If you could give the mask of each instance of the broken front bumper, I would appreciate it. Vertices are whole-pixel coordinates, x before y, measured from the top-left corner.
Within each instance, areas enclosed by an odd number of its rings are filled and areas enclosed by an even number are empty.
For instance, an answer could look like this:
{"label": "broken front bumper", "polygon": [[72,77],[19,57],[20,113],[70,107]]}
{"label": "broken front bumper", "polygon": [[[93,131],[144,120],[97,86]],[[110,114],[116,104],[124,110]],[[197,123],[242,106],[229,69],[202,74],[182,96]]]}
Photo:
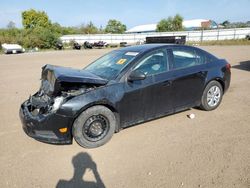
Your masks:
{"label": "broken front bumper", "polygon": [[[22,104],[20,109],[19,114],[22,124],[24,132],[29,136],[39,141],[55,144],[71,144],[72,142],[71,126],[73,122],[73,118],[57,114],[56,113],[40,114],[36,116],[32,115],[28,108],[30,104],[28,99],[27,101],[26,101]],[[63,133],[62,133],[58,130],[61,128],[67,128],[67,132]]]}

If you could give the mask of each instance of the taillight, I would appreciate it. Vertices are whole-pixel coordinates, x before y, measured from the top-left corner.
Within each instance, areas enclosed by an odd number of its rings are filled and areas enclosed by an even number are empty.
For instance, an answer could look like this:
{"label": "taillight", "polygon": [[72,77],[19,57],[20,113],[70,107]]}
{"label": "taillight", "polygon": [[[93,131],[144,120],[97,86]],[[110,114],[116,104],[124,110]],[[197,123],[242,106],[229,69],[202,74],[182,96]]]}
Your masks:
{"label": "taillight", "polygon": [[228,62],[226,65],[226,70],[231,71],[231,66]]}

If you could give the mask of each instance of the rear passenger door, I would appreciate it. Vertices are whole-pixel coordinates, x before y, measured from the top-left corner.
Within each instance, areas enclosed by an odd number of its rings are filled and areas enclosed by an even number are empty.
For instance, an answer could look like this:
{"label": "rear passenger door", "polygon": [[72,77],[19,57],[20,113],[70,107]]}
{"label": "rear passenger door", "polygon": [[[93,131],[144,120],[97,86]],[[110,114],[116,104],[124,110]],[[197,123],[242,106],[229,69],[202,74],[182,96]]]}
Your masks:
{"label": "rear passenger door", "polygon": [[204,86],[207,73],[206,66],[206,57],[202,53],[202,52],[192,47],[173,47],[169,53],[171,61],[171,69],[173,73],[172,87],[174,94],[174,98],[173,105],[176,111],[184,109],[188,107],[192,107],[196,105],[200,102]]}

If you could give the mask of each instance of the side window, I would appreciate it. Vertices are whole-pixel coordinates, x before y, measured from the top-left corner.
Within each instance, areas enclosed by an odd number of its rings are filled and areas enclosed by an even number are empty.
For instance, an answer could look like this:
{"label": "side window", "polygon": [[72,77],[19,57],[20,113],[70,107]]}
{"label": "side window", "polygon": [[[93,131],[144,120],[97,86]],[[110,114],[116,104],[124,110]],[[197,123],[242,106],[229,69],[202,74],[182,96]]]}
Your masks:
{"label": "side window", "polygon": [[149,75],[153,75],[158,74],[162,72],[164,72],[168,70],[168,63],[165,51],[161,50],[158,50],[151,53],[148,55],[146,55],[134,69],[134,70],[138,70],[143,72],[144,74]]}
{"label": "side window", "polygon": [[201,54],[203,53],[197,53],[196,50],[192,49],[178,48],[174,48],[173,51],[173,60],[174,60],[173,64],[173,69],[181,69],[198,65],[205,64],[206,62],[206,57]]}
{"label": "side window", "polygon": [[200,50],[196,50],[197,54],[198,57],[199,55],[200,59],[200,64],[202,64],[209,63],[214,61],[214,57]]}

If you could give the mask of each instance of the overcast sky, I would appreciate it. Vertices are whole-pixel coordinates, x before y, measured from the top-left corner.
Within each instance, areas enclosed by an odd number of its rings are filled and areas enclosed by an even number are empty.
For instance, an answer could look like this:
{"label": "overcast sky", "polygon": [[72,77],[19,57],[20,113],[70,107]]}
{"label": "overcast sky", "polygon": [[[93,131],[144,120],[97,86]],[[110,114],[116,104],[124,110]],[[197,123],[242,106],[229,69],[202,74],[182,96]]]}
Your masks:
{"label": "overcast sky", "polygon": [[0,28],[6,27],[9,21],[14,21],[17,27],[22,27],[21,20],[21,12],[28,9],[42,10],[46,12],[52,22],[57,22],[64,26],[78,26],[82,24],[91,21],[98,27],[102,25],[104,27],[109,19],[117,19],[123,22],[129,28],[138,25],[156,23],[161,19],[169,16],[173,16],[178,13],[184,17],[184,19],[196,19],[200,18],[205,19],[212,19],[219,23],[225,20],[229,20],[230,22],[241,21],[250,21],[250,0],[208,0],[204,1],[200,0],[71,0],[73,1],[65,0],[0,0]]}

